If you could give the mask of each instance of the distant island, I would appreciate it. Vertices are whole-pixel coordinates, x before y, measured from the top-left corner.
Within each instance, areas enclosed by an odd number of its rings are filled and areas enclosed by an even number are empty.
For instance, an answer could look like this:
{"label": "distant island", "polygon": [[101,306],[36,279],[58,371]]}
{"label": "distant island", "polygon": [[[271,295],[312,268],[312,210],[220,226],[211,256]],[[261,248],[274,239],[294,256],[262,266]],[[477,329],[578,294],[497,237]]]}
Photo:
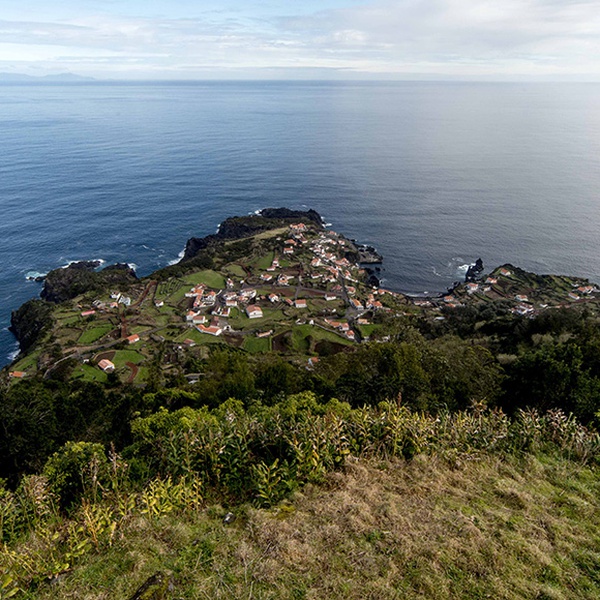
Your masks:
{"label": "distant island", "polygon": [[94,77],[83,76],[67,72],[57,74],[37,75],[33,75],[18,73],[0,72],[0,83],[29,83],[58,82],[56,83],[65,82],[86,82],[97,81]]}

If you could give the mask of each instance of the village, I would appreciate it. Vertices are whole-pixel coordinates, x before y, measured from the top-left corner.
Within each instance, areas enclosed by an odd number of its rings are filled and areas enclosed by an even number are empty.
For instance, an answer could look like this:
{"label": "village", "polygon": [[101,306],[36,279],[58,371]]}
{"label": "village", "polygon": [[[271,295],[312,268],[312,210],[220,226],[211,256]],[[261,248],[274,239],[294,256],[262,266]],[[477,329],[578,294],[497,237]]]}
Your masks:
{"label": "village", "polygon": [[227,243],[215,256],[213,269],[193,270],[182,276],[159,281],[149,278],[126,290],[108,290],[106,295],[88,294],[56,308],[52,351],[40,349],[18,361],[10,373],[12,378],[20,380],[36,370],[49,374],[68,358],[78,362],[73,377],[102,382],[114,372],[122,382],[143,384],[148,376],[148,363],[159,347],[164,355],[163,372],[180,371],[188,354],[201,360],[214,345],[231,346],[254,354],[277,352],[311,369],[323,354],[342,351],[356,344],[390,339],[387,326],[393,318],[416,317],[445,320],[445,311],[476,303],[506,302],[513,315],[531,317],[546,309],[594,301],[600,291],[585,280],[555,275],[539,276],[508,265],[499,267],[480,280],[461,283],[439,297],[411,298],[403,294],[369,285],[368,274],[359,262],[356,244],[336,232],[300,221],[250,238],[249,254],[230,261]]}

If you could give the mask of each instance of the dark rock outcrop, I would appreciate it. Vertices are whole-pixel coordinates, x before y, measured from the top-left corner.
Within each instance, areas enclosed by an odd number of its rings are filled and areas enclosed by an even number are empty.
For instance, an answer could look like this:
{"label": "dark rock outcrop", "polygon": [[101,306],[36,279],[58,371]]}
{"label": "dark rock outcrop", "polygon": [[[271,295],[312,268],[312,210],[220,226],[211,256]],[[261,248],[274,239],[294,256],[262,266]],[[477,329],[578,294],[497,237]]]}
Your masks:
{"label": "dark rock outcrop", "polygon": [[473,282],[477,280],[481,275],[484,269],[482,258],[478,258],[474,265],[470,265],[467,271],[465,278],[465,282]]}
{"label": "dark rock outcrop", "polygon": [[201,238],[191,238],[187,241],[183,257],[180,262],[186,262],[192,259],[201,251],[222,241],[241,239],[272,229],[285,226],[297,222],[302,222],[322,227],[322,218],[315,210],[300,211],[283,208],[265,208],[257,215],[228,218],[219,226],[218,233]]}
{"label": "dark rock outcrop", "polygon": [[383,257],[377,251],[374,247],[367,245],[356,245],[359,253],[359,262],[363,264],[379,264],[383,262]]}
{"label": "dark rock outcrop", "polygon": [[39,299],[33,299],[26,302],[17,310],[12,312],[11,317],[11,324],[9,329],[15,336],[19,343],[21,352],[26,352],[40,340],[50,328],[53,324],[52,309],[51,305]]}
{"label": "dark rock outcrop", "polygon": [[68,300],[85,293],[96,290],[101,291],[111,286],[126,286],[136,281],[137,277],[134,270],[126,264],[117,264],[109,266],[98,272],[94,270],[100,264],[95,261],[84,261],[71,264],[67,268],[55,269],[47,274],[41,294],[41,298],[49,302],[58,303]]}

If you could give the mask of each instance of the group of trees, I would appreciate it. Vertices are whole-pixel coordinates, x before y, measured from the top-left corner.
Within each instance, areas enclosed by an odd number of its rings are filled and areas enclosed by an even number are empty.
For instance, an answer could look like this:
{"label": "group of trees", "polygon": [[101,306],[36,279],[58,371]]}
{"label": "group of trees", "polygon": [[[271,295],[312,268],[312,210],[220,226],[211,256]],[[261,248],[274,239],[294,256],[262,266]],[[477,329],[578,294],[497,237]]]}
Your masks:
{"label": "group of trees", "polygon": [[50,455],[68,441],[82,441],[124,448],[132,441],[131,423],[134,418],[149,417],[163,407],[169,411],[218,407],[232,397],[240,401],[244,407],[271,406],[294,394],[310,390],[322,404],[336,399],[356,408],[387,401],[431,414],[468,409],[473,406],[501,407],[508,415],[527,407],[545,410],[559,408],[588,424],[595,424],[600,410],[600,327],[593,316],[572,310],[548,312],[533,320],[511,317],[500,308],[484,316],[479,309],[449,312],[437,331],[425,322],[403,323],[389,342],[360,345],[353,350],[323,357],[314,369],[309,369],[303,359],[291,360],[278,354],[252,355],[236,348],[214,349],[206,360],[197,361],[194,366],[199,372],[199,382],[190,386],[182,376],[163,380],[157,375],[144,390],[131,385],[104,385],[73,381],[33,379],[0,389],[0,476],[14,485],[24,473],[39,472]]}

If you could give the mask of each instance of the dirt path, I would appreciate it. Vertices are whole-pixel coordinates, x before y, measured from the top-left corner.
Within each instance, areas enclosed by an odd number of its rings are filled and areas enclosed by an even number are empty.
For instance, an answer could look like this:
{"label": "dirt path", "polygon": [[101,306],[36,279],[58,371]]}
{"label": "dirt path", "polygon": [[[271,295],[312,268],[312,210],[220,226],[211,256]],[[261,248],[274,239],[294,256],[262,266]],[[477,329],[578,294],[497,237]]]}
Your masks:
{"label": "dirt path", "polygon": [[127,380],[127,383],[133,383],[139,371],[139,367],[135,364],[131,362],[126,362],[125,365],[131,370],[131,374],[129,376]]}

